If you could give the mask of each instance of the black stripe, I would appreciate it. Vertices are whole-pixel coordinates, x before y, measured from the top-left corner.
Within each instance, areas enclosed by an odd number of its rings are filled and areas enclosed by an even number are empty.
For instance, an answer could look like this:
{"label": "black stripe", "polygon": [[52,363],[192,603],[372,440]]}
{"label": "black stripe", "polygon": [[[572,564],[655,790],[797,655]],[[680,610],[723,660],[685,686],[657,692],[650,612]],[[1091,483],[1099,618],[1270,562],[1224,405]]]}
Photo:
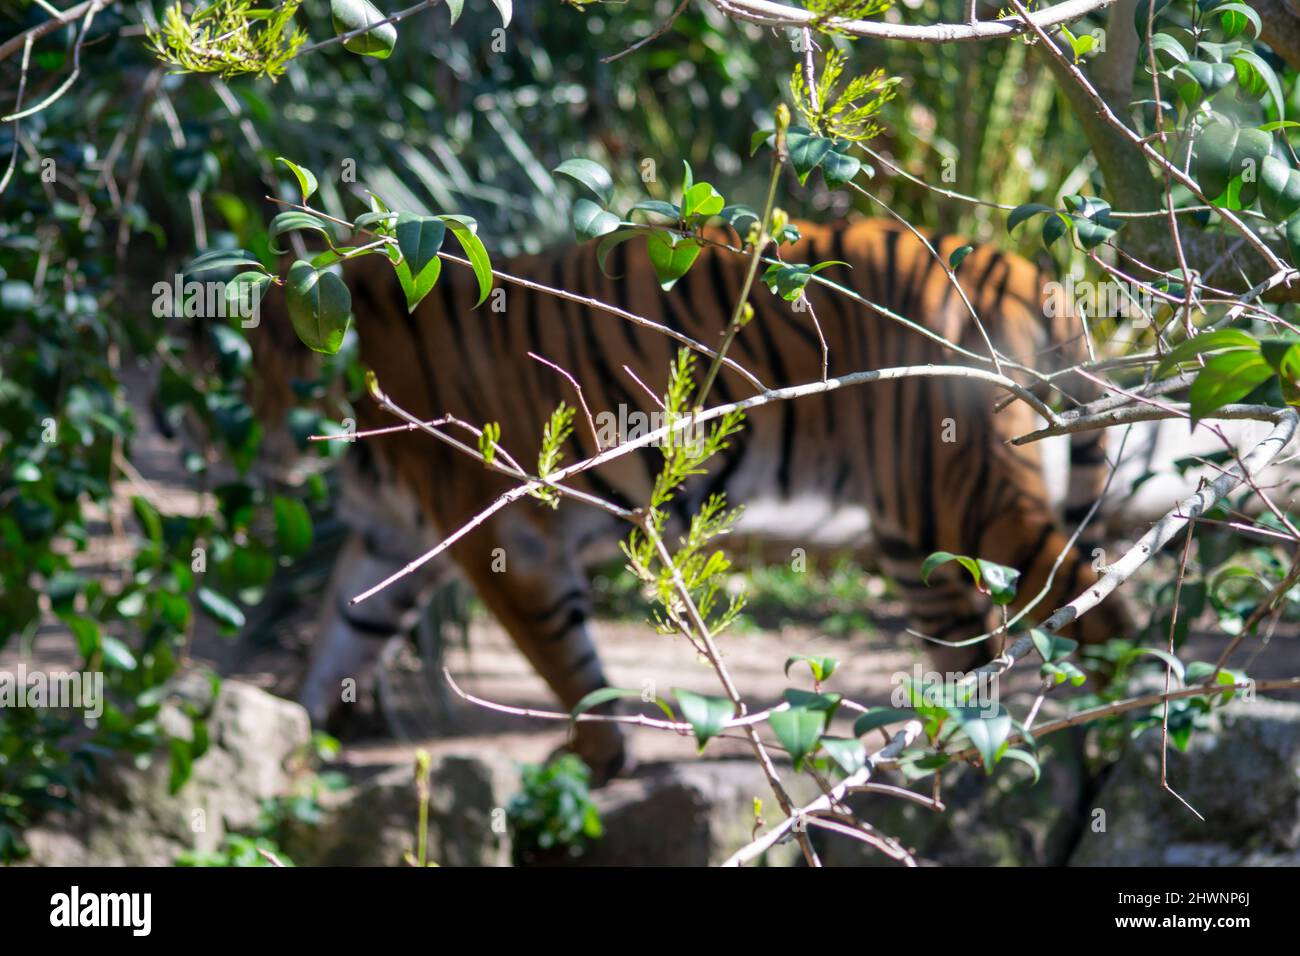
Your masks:
{"label": "black stripe", "polygon": [[566,637],[571,630],[582,627],[590,616],[585,609],[576,607],[570,609],[563,624],[552,632],[542,637],[542,642],[548,644],[557,643]]}
{"label": "black stripe", "polygon": [[782,402],[782,430],[780,456],[778,466],[778,482],[782,496],[787,498],[791,496],[792,470],[796,424],[794,402]]}
{"label": "black stripe", "polygon": [[1041,552],[1048,539],[1058,530],[1052,524],[1046,524],[1032,544],[1021,549],[1013,566],[1021,570],[1027,569]]}
{"label": "black stripe", "polygon": [[386,639],[396,636],[399,632],[399,628],[391,623],[369,621],[354,615],[350,610],[345,599],[340,596],[337,605],[339,615],[351,630],[362,636],[375,638]]}
{"label": "black stripe", "polygon": [[[613,303],[627,313],[632,311],[628,306],[628,283],[626,274],[628,265],[628,243],[622,243],[612,251],[611,256],[617,258],[618,262],[611,264],[621,281],[611,281],[611,286]],[[646,358],[640,335],[641,327],[619,317],[618,321],[623,330],[623,334],[633,354],[643,362]]]}
{"label": "black stripe", "polygon": [[[466,346],[459,317],[455,294],[455,282],[444,280],[441,284],[444,304],[443,316],[452,324],[453,333],[457,341],[459,351],[467,363],[475,350]],[[421,366],[423,379],[431,402],[430,415],[437,415],[442,410],[436,403],[436,396],[433,390],[435,377],[428,349],[421,336],[418,340],[417,358]],[[459,389],[460,396],[471,417],[476,421],[483,421],[485,417],[477,397],[478,392],[477,388]],[[406,315],[408,322],[412,321],[415,317],[414,313]]]}
{"label": "black stripe", "polygon": [[734,437],[728,440],[728,447],[719,453],[722,458],[722,465],[710,479],[705,492],[705,499],[718,494],[725,494],[728,483],[739,468],[745,455],[744,445]]}
{"label": "black stripe", "polygon": [[921,556],[916,547],[909,542],[902,539],[880,535],[877,538],[877,546],[884,557],[900,562],[917,560]]}
{"label": "black stripe", "polygon": [[465,355],[466,347],[462,325],[455,303],[452,287],[453,283],[449,279],[445,279],[439,284],[443,307],[443,316],[450,325],[460,353]]}
{"label": "black stripe", "polygon": [[565,605],[575,600],[586,598],[586,591],[581,588],[575,587],[566,592],[562,595],[547,608],[540,611],[538,615],[542,618],[549,618],[560,611]]}
{"label": "black stripe", "polygon": [[593,468],[582,472],[582,476],[596,495],[609,501],[626,510],[633,510],[636,506],[634,502],[608,482],[605,478],[598,474]]}
{"label": "black stripe", "polygon": [[1085,518],[1092,509],[1094,501],[1089,501],[1064,508],[1064,520],[1071,524],[1078,524]]}
{"label": "black stripe", "polygon": [[580,657],[572,666],[570,670],[570,674],[575,674],[580,672],[598,659],[598,653],[595,648],[590,648],[587,652]]}
{"label": "black stripe", "polygon": [[934,638],[942,639],[956,630],[969,627],[973,627],[978,630],[984,628],[985,620],[981,614],[968,614],[954,619],[938,630],[927,635]]}

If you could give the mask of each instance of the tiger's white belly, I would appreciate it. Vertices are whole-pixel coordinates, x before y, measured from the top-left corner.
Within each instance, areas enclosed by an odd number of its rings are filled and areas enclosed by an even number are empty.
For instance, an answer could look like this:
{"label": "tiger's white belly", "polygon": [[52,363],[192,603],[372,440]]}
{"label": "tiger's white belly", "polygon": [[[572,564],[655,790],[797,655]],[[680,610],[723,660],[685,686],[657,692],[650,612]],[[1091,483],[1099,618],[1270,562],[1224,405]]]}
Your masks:
{"label": "tiger's white belly", "polygon": [[826,496],[805,495],[787,499],[763,497],[747,503],[736,527],[736,535],[816,550],[838,551],[859,549],[869,541],[871,523],[867,509],[861,505],[831,502]]}
{"label": "tiger's white belly", "polygon": [[[1273,426],[1268,422],[1242,421],[1201,422],[1193,430],[1187,420],[1167,420],[1112,427],[1107,436],[1107,457],[1113,462],[1120,456],[1105,495],[1102,511],[1108,523],[1114,528],[1145,530],[1145,526],[1167,514],[1178,502],[1195,493],[1204,481],[1214,480],[1231,463],[1190,465],[1180,474],[1174,463],[1182,459],[1202,458],[1234,448],[1238,456],[1244,456],[1271,432]],[[1042,442],[1044,474],[1050,500],[1057,508],[1063,503],[1068,475],[1068,439],[1059,436]],[[1262,472],[1256,482],[1282,508],[1295,497],[1295,484],[1300,476],[1292,461],[1283,459]],[[1247,506],[1254,513],[1263,506],[1256,497]],[[1213,429],[1221,431],[1230,444],[1226,444]]]}

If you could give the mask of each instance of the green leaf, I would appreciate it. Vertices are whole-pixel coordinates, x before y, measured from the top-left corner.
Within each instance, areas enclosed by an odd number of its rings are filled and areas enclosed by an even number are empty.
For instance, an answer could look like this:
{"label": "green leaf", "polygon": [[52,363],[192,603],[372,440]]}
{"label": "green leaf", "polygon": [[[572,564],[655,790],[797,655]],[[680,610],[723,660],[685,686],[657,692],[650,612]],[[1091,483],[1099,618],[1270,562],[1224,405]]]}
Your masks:
{"label": "green leaf", "polygon": [[1010,717],[1000,705],[994,716],[987,716],[983,708],[971,707],[960,707],[950,708],[950,712],[982,757],[986,773],[991,774],[999,751],[1012,730],[1012,722]]}
{"label": "green leaf", "polygon": [[836,693],[820,694],[797,688],[787,688],[783,693],[783,699],[794,708],[823,711],[830,717],[842,702],[842,695]]}
{"label": "green leaf", "polygon": [[1134,12],[1135,29],[1139,38],[1146,38],[1149,24],[1153,31],[1155,23],[1163,9],[1172,1],[1170,0],[1138,0]]}
{"label": "green leaf", "polygon": [[1153,656],[1161,660],[1171,669],[1180,682],[1184,682],[1185,670],[1183,663],[1174,655],[1168,651],[1163,649],[1150,647],[1136,648],[1132,653],[1132,657],[1147,656]]}
{"label": "green leaf", "polygon": [[994,603],[998,605],[1006,605],[1015,599],[1020,574],[1018,570],[983,559],[978,560],[984,587]]}
{"label": "green leaf", "polygon": [[1008,604],[1015,599],[1015,592],[1021,573],[1014,568],[979,558],[971,558],[964,554],[954,554],[950,551],[936,551],[920,565],[920,581],[924,584],[930,584],[930,577],[936,568],[951,561],[955,561],[967,570],[978,588],[993,598],[993,604]]}
{"label": "green leaf", "polygon": [[260,272],[247,271],[239,274],[227,284],[225,291],[227,302],[234,306],[251,309],[257,309],[272,283],[272,278]]}
{"label": "green leaf", "polygon": [[949,268],[955,271],[960,264],[973,249],[974,247],[968,244],[961,247],[953,251],[949,258]]}
{"label": "green leaf", "polygon": [[215,250],[204,253],[196,257],[185,267],[184,272],[188,277],[210,271],[233,271],[239,269],[254,269],[266,273],[266,269],[252,253],[243,249],[231,249],[227,250]]}
{"label": "green leaf", "polygon": [[1036,649],[1046,664],[1069,657],[1078,647],[1078,641],[1052,634],[1038,628],[1032,628],[1030,635]]}
{"label": "green leaf", "polygon": [[893,724],[916,718],[915,712],[909,709],[898,709],[887,707],[870,708],[855,720],[853,731],[855,735],[860,737],[873,730]]}
{"label": "green leaf", "polygon": [[129,671],[134,670],[137,666],[136,659],[129,649],[122,641],[115,637],[104,635],[101,640],[101,647],[105,666],[114,669]]}
{"label": "green leaf", "polygon": [[769,716],[769,723],[781,744],[789,753],[797,771],[801,769],[804,757],[815,750],[826,724],[826,712],[822,710],[813,710],[805,708],[792,708],[788,710],[772,712]]}
{"label": "green leaf", "polygon": [[1055,213],[1045,218],[1042,230],[1042,240],[1045,248],[1049,248],[1056,241],[1073,225],[1073,217],[1066,216],[1059,213]]}
{"label": "green leaf", "polygon": [[1071,218],[1071,223],[1082,247],[1086,250],[1090,250],[1112,238],[1118,230],[1112,226],[1093,220],[1076,216]]}
{"label": "green leaf", "polygon": [[1278,119],[1285,119],[1285,101],[1281,84],[1271,66],[1257,54],[1247,49],[1241,49],[1232,55],[1232,63],[1235,68],[1238,83],[1242,90],[1260,100],[1267,94],[1272,100]]}
{"label": "green leaf", "polygon": [[442,246],[447,229],[446,224],[439,218],[403,213],[398,216],[395,231],[398,247],[413,276],[419,276],[436,257]]}
{"label": "green leaf", "polygon": [[285,157],[276,157],[276,161],[285,164],[295,176],[299,184],[304,205],[318,187],[317,177],[309,170],[298,165]]}
{"label": "green leaf", "polygon": [[1184,676],[1185,681],[1189,687],[1204,682],[1216,671],[1216,666],[1207,662],[1195,661],[1186,665]]}
{"label": "green leaf", "polygon": [[1041,769],[1038,759],[1028,751],[1018,748],[1007,748],[1001,755],[1001,759],[1011,759],[1029,766],[1033,773],[1033,783],[1037,784],[1041,778]]}
{"label": "green leaf", "polygon": [[838,659],[828,656],[814,656],[798,654],[789,657],[785,663],[784,672],[788,678],[791,665],[802,662],[808,665],[816,682],[820,683],[826,680],[834,673],[839,663]]}
{"label": "green leaf", "polygon": [[1061,29],[1071,46],[1074,58],[1077,63],[1084,55],[1092,49],[1096,41],[1094,36],[1090,34],[1085,34],[1077,36],[1066,29],[1063,25]]}
{"label": "green leaf", "polygon": [[697,240],[656,231],[647,237],[647,250],[661,287],[666,291],[670,290],[681,277],[685,275],[700,253],[702,246]]}
{"label": "green leaf", "polygon": [[962,565],[971,575],[977,586],[982,583],[980,562],[966,555],[959,555],[944,551],[933,553],[926,558],[920,569],[920,576],[923,583],[928,585],[930,576],[936,568],[951,561],[955,561]]}
{"label": "green leaf", "polygon": [[1300,354],[1300,341],[1294,337],[1267,338],[1260,341],[1260,354],[1269,365],[1277,372],[1293,372],[1296,368],[1297,355]]}
{"label": "green leaf", "polygon": [[[367,0],[331,0],[330,6],[332,21],[336,36],[342,36],[350,32],[383,22],[388,17]],[[386,23],[345,41],[343,45],[345,49],[361,55],[384,59],[390,56],[397,40],[396,24]]]}
{"label": "green leaf", "polygon": [[1109,213],[1110,209],[1109,203],[1097,196],[1086,196],[1078,194],[1071,194],[1063,197],[1064,201],[1071,210],[1089,219],[1096,219]]}
{"label": "green leaf", "polygon": [[502,18],[503,26],[509,26],[512,16],[512,0],[493,0],[494,5],[496,6]]}
{"label": "green leaf", "polygon": [[1263,159],[1260,170],[1259,192],[1262,212],[1272,220],[1280,223],[1300,209],[1300,172],[1290,168],[1288,164],[1274,156],[1269,155]]}
{"label": "green leaf", "polygon": [[169,739],[170,762],[168,792],[174,796],[189,779],[192,773],[193,758],[189,742],[178,738]]}
{"label": "green leaf", "polygon": [[[101,633],[99,625],[92,619],[82,616],[69,616],[64,620],[75,638],[78,650],[84,660],[88,660],[101,645]],[[123,602],[119,602],[119,613],[121,613],[121,606]]]}
{"label": "green leaf", "polygon": [[760,219],[757,212],[749,206],[742,204],[731,204],[724,207],[719,214],[720,218],[727,222],[736,233],[743,239],[750,227]]}
{"label": "green leaf", "polygon": [[450,25],[454,26],[462,14],[465,0],[446,0],[450,16]]}
{"label": "green leaf", "polygon": [[190,748],[192,758],[196,760],[202,757],[209,750],[210,739],[206,721],[196,716],[196,712],[191,713],[193,737]]}
{"label": "green leaf", "polygon": [[290,268],[287,280],[286,299],[291,322],[301,341],[314,351],[335,355],[341,346],[348,324],[351,308],[351,297],[348,288],[338,276],[330,272],[320,271],[307,262],[298,259]]}
{"label": "green leaf", "polygon": [[1025,203],[1012,210],[1008,217],[1007,224],[1007,232],[1011,232],[1019,225],[1036,215],[1055,211],[1054,207],[1039,203]]}
{"label": "green leaf", "polygon": [[622,221],[618,217],[590,199],[583,197],[574,202],[572,218],[576,238],[581,242],[601,237],[619,229]]}
{"label": "green leaf", "polygon": [[832,150],[822,159],[821,166],[826,183],[829,188],[834,189],[851,181],[863,167],[860,159]]}
{"label": "green leaf", "polygon": [[197,592],[197,597],[201,608],[208,614],[223,625],[223,631],[229,632],[236,631],[245,624],[245,616],[238,606],[224,596],[205,587],[200,587]]}
{"label": "green leaf", "polygon": [[757,152],[758,148],[772,138],[775,130],[770,128],[758,130],[751,135],[750,147],[749,154],[751,157]]}
{"label": "green leaf", "polygon": [[1300,263],[1300,211],[1286,220],[1283,229],[1291,259],[1291,264]]}
{"label": "green leaf", "polygon": [[156,544],[161,544],[163,539],[163,528],[161,515],[158,511],[148,500],[141,496],[132,496],[132,502],[133,510],[149,540]]}
{"label": "green leaf", "polygon": [[311,547],[314,531],[311,516],[305,505],[298,500],[282,496],[274,496],[273,507],[276,530],[276,538],[281,552],[290,557],[295,557],[304,553]]}
{"label": "green leaf", "polygon": [[[1222,205],[1232,205],[1229,195],[1229,187],[1236,185],[1240,205],[1247,206],[1253,203],[1258,190],[1258,181],[1263,160],[1270,154],[1272,143],[1270,135],[1257,129],[1241,129],[1219,117],[1207,124],[1196,140],[1196,167],[1197,179],[1207,200]],[[1253,180],[1247,182],[1243,174],[1249,169],[1253,169]]]}
{"label": "green leaf", "polygon": [[660,200],[644,200],[637,203],[628,210],[628,217],[632,212],[639,211],[646,212],[661,216],[675,221],[682,218],[682,210],[675,204]]}
{"label": "green leaf", "polygon": [[1245,3],[1231,2],[1222,4],[1214,8],[1211,12],[1219,16],[1221,27],[1228,39],[1235,39],[1249,26],[1251,30],[1251,38],[1258,38],[1262,28],[1261,20],[1258,13]]}
{"label": "green leaf", "polygon": [[1273,370],[1258,352],[1244,351],[1236,351],[1214,356],[1209,359],[1192,384],[1189,395],[1192,420],[1200,420],[1222,406],[1239,401],[1274,374]]}
{"label": "green leaf", "polygon": [[[572,717],[576,717],[594,708],[617,699],[632,699],[643,700],[643,692],[635,689],[608,687],[598,689],[587,694],[570,711]],[[655,697],[654,702],[665,714],[669,720],[675,720],[675,716],[668,702],[660,697]],[[729,716],[733,711],[727,711]]]}
{"label": "green leaf", "polygon": [[734,716],[735,710],[732,702],[724,698],[705,696],[681,689],[673,689],[683,717],[691,726],[694,732],[699,746],[699,751],[703,750],[708,741],[721,732],[726,721]]}
{"label": "green leaf", "polygon": [[860,740],[832,737],[821,737],[821,745],[828,755],[840,768],[846,776],[854,774],[865,765],[867,756],[865,748]]}
{"label": "green leaf", "polygon": [[314,231],[323,235],[329,244],[333,247],[333,237],[327,222],[314,214],[296,210],[290,210],[278,214],[273,218],[268,228],[268,243],[271,251],[277,255],[287,254],[289,250],[278,248],[275,243],[276,239],[284,233],[300,230]]}
{"label": "green leaf", "polygon": [[599,164],[587,159],[576,158],[565,161],[553,171],[568,177],[589,189],[601,202],[603,206],[608,206],[613,194],[613,181],[609,173]]}
{"label": "green leaf", "polygon": [[408,312],[414,312],[420,303],[435,286],[441,271],[441,259],[434,258],[419,275],[413,277],[409,265],[405,260],[394,264],[394,269],[407,301]]}
{"label": "green leaf", "polygon": [[1158,54],[1164,54],[1173,63],[1187,63],[1189,55],[1184,47],[1171,35],[1162,33],[1152,35],[1151,46]]}
{"label": "green leaf", "polygon": [[791,163],[801,185],[805,184],[809,175],[833,149],[834,144],[832,140],[803,131],[790,130],[787,134],[786,141]]}
{"label": "green leaf", "polygon": [[479,297],[474,306],[480,305],[487,297],[491,291],[493,283],[492,267],[489,256],[484,245],[477,235],[475,221],[467,217],[457,216],[448,214],[439,217],[453,233],[469,260],[479,284]]}
{"label": "green leaf", "polygon": [[353,230],[358,231],[368,230],[383,233],[391,233],[391,226],[396,220],[399,214],[385,210],[376,210],[359,215],[353,222]]}
{"label": "green leaf", "polygon": [[1157,377],[1162,377],[1178,365],[1206,352],[1224,350],[1248,350],[1259,351],[1260,345],[1254,338],[1240,329],[1228,328],[1199,334],[1180,343],[1166,355],[1157,368]]}
{"label": "green leaf", "polygon": [[[1179,95],[1188,106],[1195,106],[1202,96],[1211,95],[1222,89],[1235,78],[1235,70],[1232,64],[1228,63],[1191,60],[1174,68],[1173,77],[1184,76],[1191,80],[1190,86],[1185,83],[1179,84],[1178,89]],[[1201,42],[1201,47],[1205,47],[1205,43]]]}
{"label": "green leaf", "polygon": [[684,219],[693,216],[708,218],[718,214],[724,208],[725,200],[711,184],[702,182],[693,185],[684,193],[682,201],[682,215]]}
{"label": "green leaf", "polygon": [[905,754],[900,760],[899,768],[907,779],[912,781],[923,779],[951,762],[951,755],[942,752],[924,754],[913,751]]}
{"label": "green leaf", "polygon": [[621,230],[602,237],[597,246],[597,261],[602,273],[613,278],[622,278],[618,276],[610,276],[606,264],[607,259],[611,251],[619,245],[641,235],[654,235],[654,230],[644,227],[635,227]]}
{"label": "green leaf", "polygon": [[833,260],[810,265],[802,263],[791,263],[775,262],[768,266],[762,278],[764,282],[773,293],[790,302],[796,301],[804,291],[807,284],[813,276],[827,268],[835,265],[848,266],[846,262]]}

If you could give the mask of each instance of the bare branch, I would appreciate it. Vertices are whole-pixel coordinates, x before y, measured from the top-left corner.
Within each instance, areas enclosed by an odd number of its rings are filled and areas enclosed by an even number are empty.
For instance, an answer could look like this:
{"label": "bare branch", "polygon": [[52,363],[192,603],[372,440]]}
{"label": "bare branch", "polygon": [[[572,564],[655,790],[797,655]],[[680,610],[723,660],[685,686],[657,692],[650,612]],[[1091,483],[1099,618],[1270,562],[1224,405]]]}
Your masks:
{"label": "bare branch", "polygon": [[[996,20],[915,26],[835,17],[823,18],[811,11],[765,0],[709,0],[719,11],[732,18],[771,27],[823,28],[857,37],[929,43],[954,43],[1013,37],[1027,32],[1030,28],[1020,17],[1009,17]],[[1068,0],[1032,14],[1028,18],[1031,23],[1041,28],[1053,28],[1109,6],[1117,0]]]}
{"label": "bare branch", "polygon": [[730,867],[739,866],[756,858],[766,851],[797,827],[802,827],[804,818],[830,808],[841,801],[847,793],[869,781],[878,763],[893,760],[922,735],[922,727],[919,721],[912,720],[906,723],[886,746],[869,757],[862,768],[842,781],[829,792],[814,800],[746,846],[737,851],[722,865]]}

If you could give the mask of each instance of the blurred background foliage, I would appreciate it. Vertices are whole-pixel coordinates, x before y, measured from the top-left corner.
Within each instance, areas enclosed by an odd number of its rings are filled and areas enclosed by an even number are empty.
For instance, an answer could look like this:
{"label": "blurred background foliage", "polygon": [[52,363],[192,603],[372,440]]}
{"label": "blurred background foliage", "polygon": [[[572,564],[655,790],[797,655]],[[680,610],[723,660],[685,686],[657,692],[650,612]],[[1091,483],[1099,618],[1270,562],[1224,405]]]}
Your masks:
{"label": "blurred background foliage", "polygon": [[[199,248],[244,247],[271,263],[266,194],[295,198],[293,182],[273,158],[284,155],[318,172],[323,211],[354,217],[367,186],[404,211],[471,214],[493,258],[540,249],[568,238],[570,190],[557,187],[549,170],[572,155],[593,158],[613,171],[622,196],[673,199],[684,161],[738,202],[759,202],[768,163],[747,163],[751,133],[768,125],[797,57],[789,36],[726,20],[704,4],[691,4],[664,36],[609,63],[602,61],[656,30],[676,2],[569,4],[554,0],[518,4],[508,30],[489,0],[471,0],[454,28],[440,7],[404,22],[394,54],[387,61],[355,56],[336,45],[299,57],[279,81],[170,74],[152,58],[143,34],[163,13],[159,2],[112,3],[97,14],[81,46],[79,80],[45,110],[0,126],[0,168],[14,158],[0,202],[0,650],[10,656],[56,634],[73,642],[80,667],[106,670],[111,705],[91,724],[40,710],[0,710],[0,860],[22,855],[20,831],[44,807],[71,805],[104,754],[168,752],[178,787],[205,745],[200,712],[190,739],[167,739],[156,722],[166,680],[185,657],[198,612],[235,634],[278,570],[311,548],[312,528],[328,510],[328,486],[316,473],[301,487],[285,487],[253,467],[268,428],[251,410],[251,348],[238,322],[201,324],[158,314],[153,284],[169,281]],[[1092,174],[1085,144],[1047,73],[1021,42],[924,48],[819,38],[847,50],[854,72],[883,67],[902,84],[881,116],[886,132],[871,148],[913,175],[960,192],[1011,205],[1077,191]],[[131,462],[140,413],[151,402],[165,421],[197,423],[201,442],[181,460],[206,504],[187,511],[152,498]],[[1035,238],[1007,239],[997,210],[950,200],[878,167],[871,190],[908,220],[1042,252]],[[77,23],[37,41],[23,88],[24,106],[52,96],[74,67]],[[792,212],[822,219],[871,208],[845,191],[831,194],[816,176],[805,189],[788,179],[781,203]],[[0,0],[0,43],[49,18],[42,6],[28,0]],[[125,548],[103,573],[89,573],[77,554],[107,525]],[[345,400],[288,422],[295,437],[332,427],[350,413]],[[331,36],[328,4],[307,0],[297,16],[315,41]],[[0,111],[9,112],[19,90],[21,54],[0,62]],[[324,394],[325,380],[348,369],[350,350],[316,379],[298,384],[303,398]],[[903,8],[905,18],[933,22],[951,5],[929,0]],[[126,521],[112,509],[114,490],[134,501]],[[205,363],[194,365],[189,347],[208,336]]]}

